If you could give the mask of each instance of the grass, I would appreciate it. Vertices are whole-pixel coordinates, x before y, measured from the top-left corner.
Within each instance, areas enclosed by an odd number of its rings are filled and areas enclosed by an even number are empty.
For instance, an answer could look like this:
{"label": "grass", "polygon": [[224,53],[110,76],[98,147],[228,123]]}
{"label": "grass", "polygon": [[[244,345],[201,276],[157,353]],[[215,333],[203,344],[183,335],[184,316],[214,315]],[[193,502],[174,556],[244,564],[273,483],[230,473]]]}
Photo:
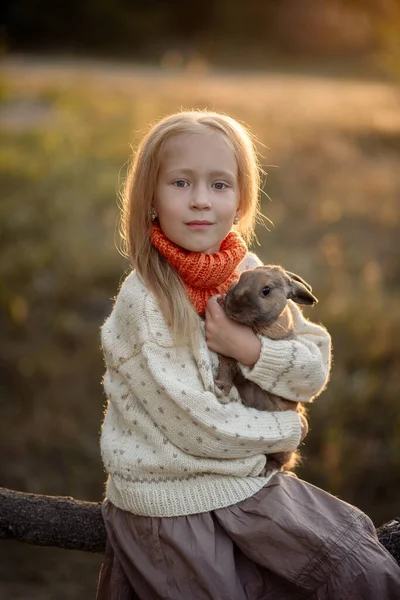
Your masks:
{"label": "grass", "polygon": [[[103,362],[99,345],[99,327],[109,312],[127,264],[117,252],[117,194],[123,182],[130,151],[153,120],[182,108],[205,107],[227,113],[248,124],[257,136],[264,169],[268,172],[263,198],[264,213],[275,223],[270,232],[258,229],[259,246],[254,248],[266,263],[279,263],[309,280],[320,303],[306,315],[325,324],[333,335],[334,366],[329,387],[310,410],[311,431],[302,452],[305,459],[299,475],[365,510],[378,525],[396,516],[400,484],[400,385],[398,374],[400,363],[400,266],[398,244],[400,217],[400,122],[397,90],[387,83],[295,74],[191,73],[123,65],[8,59],[3,63],[4,91],[0,99],[0,221],[2,225],[0,275],[0,362],[3,410],[2,439],[8,456],[1,466],[2,485],[20,490],[98,500],[102,495],[104,476],[98,451],[98,437],[104,401],[101,385]],[[13,582],[7,577],[7,593],[36,600],[62,596],[57,581],[66,578],[65,597],[84,598],[93,595],[98,561],[68,553],[53,562],[43,550],[32,581],[33,549],[13,546],[10,557],[17,555],[20,568]]]}

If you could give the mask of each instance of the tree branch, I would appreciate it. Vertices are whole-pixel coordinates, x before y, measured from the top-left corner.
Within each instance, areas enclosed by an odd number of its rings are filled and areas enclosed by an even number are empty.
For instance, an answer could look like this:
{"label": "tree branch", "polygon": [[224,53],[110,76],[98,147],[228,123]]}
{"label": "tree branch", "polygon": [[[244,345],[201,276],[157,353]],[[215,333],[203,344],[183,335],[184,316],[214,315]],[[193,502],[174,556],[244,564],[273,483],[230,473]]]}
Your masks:
{"label": "tree branch", "polygon": [[[106,532],[101,512],[101,503],[95,503],[80,501],[67,497],[48,496],[31,494],[0,488],[0,539],[12,539],[31,544],[100,553],[104,553],[106,540]],[[400,518],[396,518],[377,529],[379,539],[400,565]]]}

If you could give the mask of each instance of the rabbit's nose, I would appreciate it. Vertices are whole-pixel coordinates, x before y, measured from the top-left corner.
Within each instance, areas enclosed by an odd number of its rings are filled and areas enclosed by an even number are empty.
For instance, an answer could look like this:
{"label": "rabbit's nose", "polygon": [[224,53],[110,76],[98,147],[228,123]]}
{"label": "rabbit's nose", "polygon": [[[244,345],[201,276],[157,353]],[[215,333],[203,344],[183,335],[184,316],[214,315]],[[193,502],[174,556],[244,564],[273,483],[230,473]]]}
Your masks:
{"label": "rabbit's nose", "polygon": [[248,290],[243,290],[239,292],[241,293],[234,294],[232,300],[232,305],[238,310],[242,312],[255,307],[254,299],[253,295]]}

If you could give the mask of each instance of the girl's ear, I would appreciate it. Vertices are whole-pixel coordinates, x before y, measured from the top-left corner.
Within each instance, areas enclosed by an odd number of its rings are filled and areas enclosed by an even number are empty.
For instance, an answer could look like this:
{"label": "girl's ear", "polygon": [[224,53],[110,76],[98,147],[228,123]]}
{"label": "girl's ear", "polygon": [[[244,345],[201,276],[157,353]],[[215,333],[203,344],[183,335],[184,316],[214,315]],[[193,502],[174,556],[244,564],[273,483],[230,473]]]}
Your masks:
{"label": "girl's ear", "polygon": [[287,298],[299,304],[308,305],[312,305],[317,304],[318,300],[311,292],[311,286],[295,274],[288,273],[289,277],[288,286]]}

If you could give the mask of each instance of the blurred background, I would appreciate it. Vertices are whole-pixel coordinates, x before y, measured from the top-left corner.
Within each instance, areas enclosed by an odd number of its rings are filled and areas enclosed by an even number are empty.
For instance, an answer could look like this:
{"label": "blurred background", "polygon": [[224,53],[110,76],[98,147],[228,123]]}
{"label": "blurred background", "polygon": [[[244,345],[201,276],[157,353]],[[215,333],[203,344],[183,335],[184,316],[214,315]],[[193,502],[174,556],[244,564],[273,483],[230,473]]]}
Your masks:
{"label": "blurred background", "polygon": [[[105,478],[99,454],[98,441],[105,401],[102,388],[103,364],[98,333],[129,265],[118,252],[118,198],[131,151],[152,121],[179,109],[204,108],[225,112],[248,125],[257,137],[265,176],[262,199],[263,211],[274,224],[257,230],[259,244],[253,248],[265,262],[281,264],[309,280],[320,302],[305,315],[326,325],[333,336],[334,362],[330,386],[310,409],[310,432],[302,452],[304,459],[300,476],[366,511],[378,526],[399,514],[400,490],[400,167],[400,2],[393,0],[180,0],[88,0],[84,1],[8,0],[2,10],[0,94],[0,363],[1,443],[0,485],[17,490],[97,501],[102,499]],[[94,598],[101,557],[77,552],[38,548],[5,541],[0,544],[0,598],[41,600]]]}

